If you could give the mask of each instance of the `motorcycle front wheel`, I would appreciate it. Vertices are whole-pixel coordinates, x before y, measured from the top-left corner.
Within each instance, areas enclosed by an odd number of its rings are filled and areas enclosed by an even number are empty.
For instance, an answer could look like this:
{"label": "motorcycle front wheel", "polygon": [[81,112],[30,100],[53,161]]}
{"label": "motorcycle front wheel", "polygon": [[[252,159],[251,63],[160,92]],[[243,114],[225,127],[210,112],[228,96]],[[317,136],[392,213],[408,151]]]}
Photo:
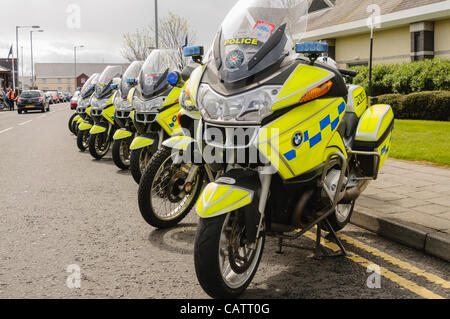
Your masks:
{"label": "motorcycle front wheel", "polygon": [[72,134],[76,134],[75,129],[73,122],[73,120],[77,115],[77,113],[74,113],[70,118],[68,123],[68,127],[70,131]]}
{"label": "motorcycle front wheel", "polygon": [[173,156],[170,148],[162,147],[152,158],[140,182],[138,195],[140,211],[145,221],[152,226],[161,229],[166,229],[176,226],[192,209],[200,195],[202,187],[202,175],[200,169],[194,178],[188,192],[184,189],[189,172],[191,168],[191,164],[173,164]]}
{"label": "motorcycle front wheel", "polygon": [[106,132],[102,134],[100,134],[90,135],[89,142],[89,151],[92,156],[93,157],[98,160],[102,159],[108,152],[110,148],[111,142],[107,133]]}
{"label": "motorcycle front wheel", "polygon": [[134,150],[131,152],[130,163],[130,170],[133,177],[133,178],[137,184],[139,184],[142,176],[148,164],[151,159],[153,154],[150,147]]}
{"label": "motorcycle front wheel", "polygon": [[258,268],[262,256],[265,240],[265,233],[261,232],[260,236],[252,248],[245,239],[245,220],[242,213],[238,211],[229,214],[207,219],[201,219],[198,226],[195,240],[194,255],[195,268],[197,277],[201,286],[206,293],[213,298],[224,299],[239,297],[247,288],[252,280]]}
{"label": "motorcycle front wheel", "polygon": [[89,146],[89,142],[90,134],[88,130],[84,130],[86,131],[78,131],[77,136],[77,145],[79,149],[81,152],[85,152]]}
{"label": "motorcycle front wheel", "polygon": [[132,137],[127,139],[123,139],[114,141],[112,151],[112,157],[114,162],[116,166],[122,170],[128,170],[130,166],[130,158],[131,154],[130,147],[132,141]]}

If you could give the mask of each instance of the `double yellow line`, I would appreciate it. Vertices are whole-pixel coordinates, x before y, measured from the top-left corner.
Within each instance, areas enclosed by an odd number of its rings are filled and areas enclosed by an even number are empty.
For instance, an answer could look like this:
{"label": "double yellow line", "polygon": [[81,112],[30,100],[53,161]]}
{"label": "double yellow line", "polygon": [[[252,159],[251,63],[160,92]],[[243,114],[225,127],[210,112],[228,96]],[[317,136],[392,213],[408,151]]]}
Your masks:
{"label": "double yellow line", "polygon": [[[390,263],[415,275],[423,277],[432,283],[440,286],[446,289],[450,289],[450,282],[443,279],[436,275],[427,272],[406,262],[385,253],[377,249],[367,245],[358,240],[343,234],[338,234],[340,239],[355,247],[365,251]],[[445,299],[445,298],[409,280],[404,278],[389,270],[383,267],[380,267],[381,275],[402,287],[426,299]],[[374,263],[352,252],[347,252],[348,254],[346,258],[366,268],[374,264]],[[322,238],[322,245],[335,252],[339,252],[340,248],[334,243]],[[313,232],[308,232],[304,235],[313,240],[315,240],[316,236]]]}

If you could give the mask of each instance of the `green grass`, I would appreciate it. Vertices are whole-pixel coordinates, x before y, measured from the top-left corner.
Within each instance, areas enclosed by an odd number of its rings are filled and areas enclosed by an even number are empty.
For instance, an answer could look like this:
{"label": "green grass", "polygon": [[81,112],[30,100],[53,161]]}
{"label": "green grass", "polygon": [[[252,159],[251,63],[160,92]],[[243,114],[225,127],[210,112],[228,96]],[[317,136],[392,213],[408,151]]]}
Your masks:
{"label": "green grass", "polygon": [[413,120],[396,120],[394,130],[393,146],[391,151],[390,156],[394,158],[415,161],[424,161],[433,163],[444,166],[450,166],[450,122],[421,121]]}

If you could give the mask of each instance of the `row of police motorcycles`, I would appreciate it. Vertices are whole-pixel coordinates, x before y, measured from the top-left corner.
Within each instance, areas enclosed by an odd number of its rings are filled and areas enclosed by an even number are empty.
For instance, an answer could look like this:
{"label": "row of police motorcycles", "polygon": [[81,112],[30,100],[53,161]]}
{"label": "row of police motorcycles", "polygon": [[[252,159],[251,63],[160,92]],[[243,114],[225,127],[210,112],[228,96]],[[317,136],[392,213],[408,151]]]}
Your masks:
{"label": "row of police motorcycles", "polygon": [[202,47],[186,47],[182,50],[154,50],[144,62],[133,62],[123,75],[119,67],[107,67],[102,74],[91,76],[82,89],[77,111],[68,126],[77,136],[78,148],[83,151],[88,149],[94,158],[100,159],[111,149],[115,164],[121,169],[130,169],[139,187],[138,198],[140,211],[147,224],[160,229],[174,227],[194,208],[200,218],[194,245],[195,273],[204,292],[215,298],[236,298],[244,292],[254,277],[261,259],[267,235],[278,239],[279,249],[313,229],[316,233],[315,258],[331,256],[321,244],[322,233],[326,233],[341,249],[340,255],[346,255],[345,249],[336,234],[348,224],[356,201],[371,180],[375,180],[390,151],[394,120],[392,109],[387,105],[370,105],[365,91],[362,87],[346,84],[356,72],[340,69],[326,55],[328,49],[326,43],[300,42],[307,29],[308,0],[240,0],[224,20],[209,52],[205,55]]}

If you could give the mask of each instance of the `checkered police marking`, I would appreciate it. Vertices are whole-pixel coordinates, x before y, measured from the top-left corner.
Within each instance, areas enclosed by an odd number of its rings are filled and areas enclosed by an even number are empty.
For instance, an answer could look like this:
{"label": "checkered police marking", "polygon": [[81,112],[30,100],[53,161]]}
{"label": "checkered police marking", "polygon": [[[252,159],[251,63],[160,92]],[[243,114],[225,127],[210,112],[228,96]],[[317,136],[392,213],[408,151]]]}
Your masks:
{"label": "checkered police marking", "polygon": [[311,149],[322,141],[322,132],[329,127],[331,128],[331,131],[334,131],[338,126],[342,117],[342,116],[346,109],[346,105],[344,101],[338,106],[337,110],[339,115],[331,121],[331,114],[330,114],[325,117],[319,122],[320,128],[320,132],[314,136],[310,137],[310,132],[308,131],[307,130],[304,134],[304,142],[308,142],[309,140],[310,146]]}

